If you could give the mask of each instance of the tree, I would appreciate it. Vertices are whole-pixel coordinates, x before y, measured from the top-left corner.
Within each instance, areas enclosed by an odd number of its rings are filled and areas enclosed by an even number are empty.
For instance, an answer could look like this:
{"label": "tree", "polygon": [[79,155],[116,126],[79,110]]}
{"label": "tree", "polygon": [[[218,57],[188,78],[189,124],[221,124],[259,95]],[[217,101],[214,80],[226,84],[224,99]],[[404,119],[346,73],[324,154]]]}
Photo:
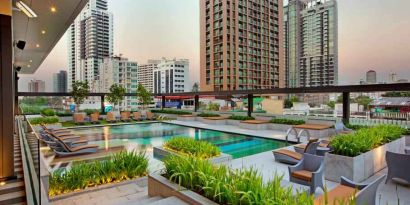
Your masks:
{"label": "tree", "polygon": [[364,110],[368,110],[369,104],[373,101],[370,97],[366,96],[358,96],[355,100],[358,104],[363,106],[364,108]]}
{"label": "tree", "polygon": [[287,99],[284,101],[284,107],[287,108],[292,108],[293,104],[291,100]]}
{"label": "tree", "polygon": [[295,102],[300,102],[299,98],[296,96],[292,96],[290,99],[290,100],[292,103],[293,104]]}
{"label": "tree", "polygon": [[108,101],[112,104],[114,109],[115,105],[120,103],[124,98],[126,91],[126,89],[120,85],[116,84],[112,84],[110,88],[110,93],[106,96]]}
{"label": "tree", "polygon": [[327,106],[334,110],[335,108],[335,106],[336,102],[334,101],[329,101],[327,104]]}
{"label": "tree", "polygon": [[144,107],[142,108],[145,109],[145,107],[151,103],[151,93],[140,83],[137,88],[137,97],[139,104],[140,104]]}
{"label": "tree", "polygon": [[194,92],[198,92],[199,90],[199,86],[197,82],[195,82],[192,87],[192,90],[190,91]]}
{"label": "tree", "polygon": [[72,86],[72,91],[71,93],[76,104],[76,113],[77,111],[78,113],[80,104],[82,104],[87,96],[89,95],[89,86],[87,82],[77,81],[75,81]]}

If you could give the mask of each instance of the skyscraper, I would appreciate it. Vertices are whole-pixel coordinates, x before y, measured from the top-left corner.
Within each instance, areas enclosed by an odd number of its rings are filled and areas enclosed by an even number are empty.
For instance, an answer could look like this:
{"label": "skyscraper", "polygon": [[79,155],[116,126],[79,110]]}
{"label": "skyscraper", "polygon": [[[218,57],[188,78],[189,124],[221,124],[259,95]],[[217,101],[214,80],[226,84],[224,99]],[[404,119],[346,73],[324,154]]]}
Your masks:
{"label": "skyscraper", "polygon": [[369,84],[376,84],[377,82],[377,75],[376,71],[372,70],[370,70],[366,72],[366,83]]}
{"label": "skyscraper", "polygon": [[284,7],[284,19],[285,53],[286,87],[310,87],[332,85],[338,85],[338,23],[337,4],[336,0],[289,0],[289,4]]}
{"label": "skyscraper", "polygon": [[58,73],[54,73],[53,76],[53,90],[54,92],[58,92],[62,93],[67,92],[67,72],[62,70]]}
{"label": "skyscraper", "polygon": [[95,91],[97,88],[97,84],[99,73],[99,66],[105,57],[110,57],[113,53],[113,17],[111,13],[107,11],[107,0],[90,0],[80,14],[75,20],[68,30],[68,50],[69,60],[68,83],[68,89],[71,90],[72,84],[75,81],[86,81],[90,84],[91,91]]}
{"label": "skyscraper", "polygon": [[163,58],[154,70],[153,73],[153,87],[154,93],[173,93],[188,92],[190,88],[188,87],[189,67],[189,60],[185,59],[175,60],[177,59],[169,60]]}
{"label": "skyscraper", "polygon": [[147,60],[149,61],[145,64],[140,64],[138,68],[138,83],[142,84],[145,88],[151,92],[153,92],[153,73],[154,69],[157,69],[157,65],[162,62],[160,61],[162,60]]}
{"label": "skyscraper", "polygon": [[232,0],[228,1],[214,0],[200,0],[200,85],[201,91],[224,90],[231,90],[262,89],[284,86],[283,42],[282,28],[283,20],[283,0]]}
{"label": "skyscraper", "polygon": [[28,92],[45,92],[45,81],[41,80],[36,80],[34,79],[29,82],[28,83]]}

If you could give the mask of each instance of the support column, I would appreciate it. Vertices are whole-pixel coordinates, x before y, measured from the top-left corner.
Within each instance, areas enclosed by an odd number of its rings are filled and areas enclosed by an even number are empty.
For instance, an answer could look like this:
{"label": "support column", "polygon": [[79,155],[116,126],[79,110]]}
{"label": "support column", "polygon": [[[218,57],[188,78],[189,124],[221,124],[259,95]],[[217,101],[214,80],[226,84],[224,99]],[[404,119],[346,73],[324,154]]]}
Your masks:
{"label": "support column", "polygon": [[249,118],[250,117],[252,116],[253,108],[253,94],[248,94],[248,110],[247,114]]}
{"label": "support column", "polygon": [[348,92],[343,92],[343,117],[342,119],[344,124],[348,124],[349,123],[350,115],[350,93]]}
{"label": "support column", "polygon": [[0,179],[14,178],[14,145],[13,141],[14,137],[14,117],[15,79],[12,61],[13,61],[12,52],[13,47],[12,42],[12,20],[11,15],[12,9],[10,0],[0,0],[0,77],[0,148]]}
{"label": "support column", "polygon": [[199,109],[199,95],[195,95],[194,100],[194,110],[196,113]]}
{"label": "support column", "polygon": [[162,96],[161,105],[161,109],[163,110],[166,106],[166,96]]}
{"label": "support column", "polygon": [[104,105],[105,100],[105,96],[103,94],[101,97],[100,95],[101,105],[101,113],[105,113],[105,103]]}

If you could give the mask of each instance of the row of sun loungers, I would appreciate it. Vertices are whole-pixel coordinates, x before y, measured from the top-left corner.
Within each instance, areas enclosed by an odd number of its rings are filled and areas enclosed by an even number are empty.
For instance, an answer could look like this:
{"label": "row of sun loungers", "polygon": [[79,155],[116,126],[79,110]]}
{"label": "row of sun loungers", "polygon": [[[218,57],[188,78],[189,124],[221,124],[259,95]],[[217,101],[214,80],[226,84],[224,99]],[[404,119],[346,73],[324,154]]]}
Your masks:
{"label": "row of sun loungers", "polygon": [[[121,112],[121,116],[118,120],[113,112],[108,112],[106,116],[106,121],[110,123],[115,123],[120,121],[125,122],[137,121],[148,120],[155,120],[157,119],[154,114],[150,111],[146,111],[145,117],[142,116],[141,112],[133,112],[131,117],[131,112]],[[96,113],[92,113],[90,116],[90,122],[94,124],[96,124],[100,123],[100,115],[97,111]],[[84,124],[85,122],[85,116],[83,115],[74,115],[74,122],[77,124]]]}

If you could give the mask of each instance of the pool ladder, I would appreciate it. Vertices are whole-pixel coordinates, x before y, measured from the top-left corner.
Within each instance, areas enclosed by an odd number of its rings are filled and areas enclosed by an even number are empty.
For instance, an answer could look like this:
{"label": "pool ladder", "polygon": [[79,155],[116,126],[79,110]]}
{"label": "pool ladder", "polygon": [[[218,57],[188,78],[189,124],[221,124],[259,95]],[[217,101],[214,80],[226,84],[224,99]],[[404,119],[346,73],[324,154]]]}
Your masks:
{"label": "pool ladder", "polygon": [[309,141],[311,136],[310,137],[310,133],[307,130],[303,129],[301,129],[298,133],[296,129],[292,127],[287,130],[286,137],[285,139],[287,144],[289,143],[289,137],[290,137],[294,136],[296,139],[298,144],[299,142],[300,144],[302,136],[303,137],[306,137],[307,141]]}

